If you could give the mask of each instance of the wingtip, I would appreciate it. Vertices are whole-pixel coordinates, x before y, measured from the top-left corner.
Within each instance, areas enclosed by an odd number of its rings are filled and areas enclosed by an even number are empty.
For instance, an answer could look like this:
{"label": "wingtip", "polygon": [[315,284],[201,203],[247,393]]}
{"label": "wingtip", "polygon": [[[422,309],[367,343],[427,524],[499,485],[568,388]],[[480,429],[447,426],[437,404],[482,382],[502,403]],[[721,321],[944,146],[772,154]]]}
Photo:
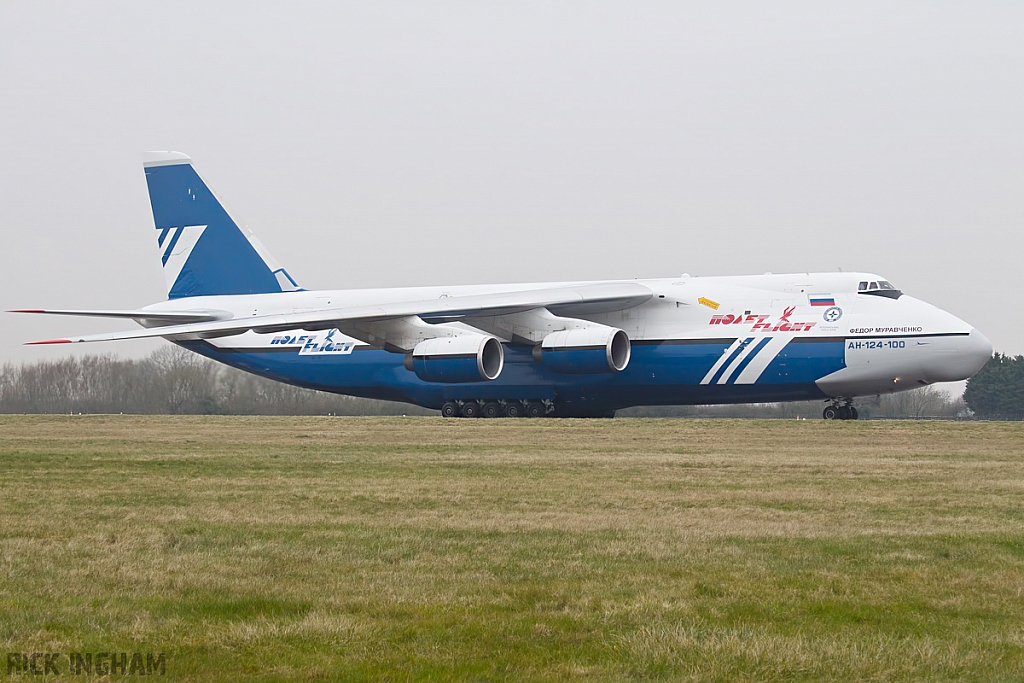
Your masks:
{"label": "wingtip", "polygon": [[59,344],[72,343],[72,340],[68,339],[56,339],[52,340],[47,340],[28,342],[24,343],[24,345],[44,345]]}
{"label": "wingtip", "polygon": [[31,313],[35,314],[40,313],[45,313],[45,310],[41,309],[12,309],[5,312],[12,313]]}

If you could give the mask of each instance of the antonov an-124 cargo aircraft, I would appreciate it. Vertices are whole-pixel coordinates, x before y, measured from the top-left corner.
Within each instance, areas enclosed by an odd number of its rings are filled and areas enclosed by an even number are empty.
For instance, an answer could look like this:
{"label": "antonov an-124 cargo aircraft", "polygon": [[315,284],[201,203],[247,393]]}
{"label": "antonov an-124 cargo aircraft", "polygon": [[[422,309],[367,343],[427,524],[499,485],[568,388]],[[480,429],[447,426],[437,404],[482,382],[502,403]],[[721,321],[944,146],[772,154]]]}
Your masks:
{"label": "antonov an-124 cargo aircraft", "polygon": [[169,299],[137,310],[32,310],[23,312],[133,319],[141,328],[130,331],[32,342],[38,344],[75,343],[161,337],[204,356],[271,379],[330,392],[405,402],[440,410],[445,417],[606,416],[628,406],[823,400],[825,419],[856,419],[855,398],[968,378],[986,363],[993,349],[981,332],[953,315],[901,292],[885,278],[871,273],[812,273],[629,280],[316,291],[305,291],[222,205],[183,153],[148,153],[144,166]]}

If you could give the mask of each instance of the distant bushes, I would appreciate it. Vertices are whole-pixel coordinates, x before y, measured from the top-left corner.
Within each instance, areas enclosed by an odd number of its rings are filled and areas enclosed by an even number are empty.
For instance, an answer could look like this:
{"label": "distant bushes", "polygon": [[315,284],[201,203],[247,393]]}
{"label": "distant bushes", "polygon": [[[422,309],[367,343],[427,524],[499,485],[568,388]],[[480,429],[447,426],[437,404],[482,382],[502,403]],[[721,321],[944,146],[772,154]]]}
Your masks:
{"label": "distant bushes", "polygon": [[1013,357],[996,353],[982,369],[968,381],[964,397],[971,410],[982,417],[1001,419],[1024,419],[1024,356]]}

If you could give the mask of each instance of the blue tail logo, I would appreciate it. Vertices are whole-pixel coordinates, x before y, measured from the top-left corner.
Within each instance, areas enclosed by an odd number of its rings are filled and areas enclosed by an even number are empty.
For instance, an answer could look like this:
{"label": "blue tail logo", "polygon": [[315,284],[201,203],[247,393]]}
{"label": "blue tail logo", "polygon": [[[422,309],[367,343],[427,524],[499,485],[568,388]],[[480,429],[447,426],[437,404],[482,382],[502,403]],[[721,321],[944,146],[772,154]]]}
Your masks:
{"label": "blue tail logo", "polygon": [[300,290],[298,285],[249,231],[234,220],[192,166],[190,158],[177,152],[158,152],[149,154],[144,165],[169,299],[199,296],[269,293]]}

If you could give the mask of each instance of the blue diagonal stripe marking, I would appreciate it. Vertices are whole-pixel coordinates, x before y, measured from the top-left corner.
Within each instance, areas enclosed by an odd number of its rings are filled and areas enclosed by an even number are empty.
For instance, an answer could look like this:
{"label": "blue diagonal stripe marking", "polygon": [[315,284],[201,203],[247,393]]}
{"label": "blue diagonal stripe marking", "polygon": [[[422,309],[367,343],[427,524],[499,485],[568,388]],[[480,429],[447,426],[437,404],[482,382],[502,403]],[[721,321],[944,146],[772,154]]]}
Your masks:
{"label": "blue diagonal stripe marking", "polygon": [[735,371],[727,381],[728,384],[734,384],[742,372],[753,359],[768,343],[771,339],[771,337],[764,337],[753,349],[738,365]]}
{"label": "blue diagonal stripe marking", "polygon": [[744,340],[733,352],[728,358],[725,363],[722,364],[712,377],[708,384],[716,384],[726,370],[753,339],[752,337]]}
{"label": "blue diagonal stripe marking", "polygon": [[169,241],[162,257],[162,264],[165,265],[177,242],[186,228],[183,227],[176,230]]}
{"label": "blue diagonal stripe marking", "polygon": [[161,231],[158,237],[158,246],[162,247],[167,236],[171,228],[165,228],[161,230]]}

